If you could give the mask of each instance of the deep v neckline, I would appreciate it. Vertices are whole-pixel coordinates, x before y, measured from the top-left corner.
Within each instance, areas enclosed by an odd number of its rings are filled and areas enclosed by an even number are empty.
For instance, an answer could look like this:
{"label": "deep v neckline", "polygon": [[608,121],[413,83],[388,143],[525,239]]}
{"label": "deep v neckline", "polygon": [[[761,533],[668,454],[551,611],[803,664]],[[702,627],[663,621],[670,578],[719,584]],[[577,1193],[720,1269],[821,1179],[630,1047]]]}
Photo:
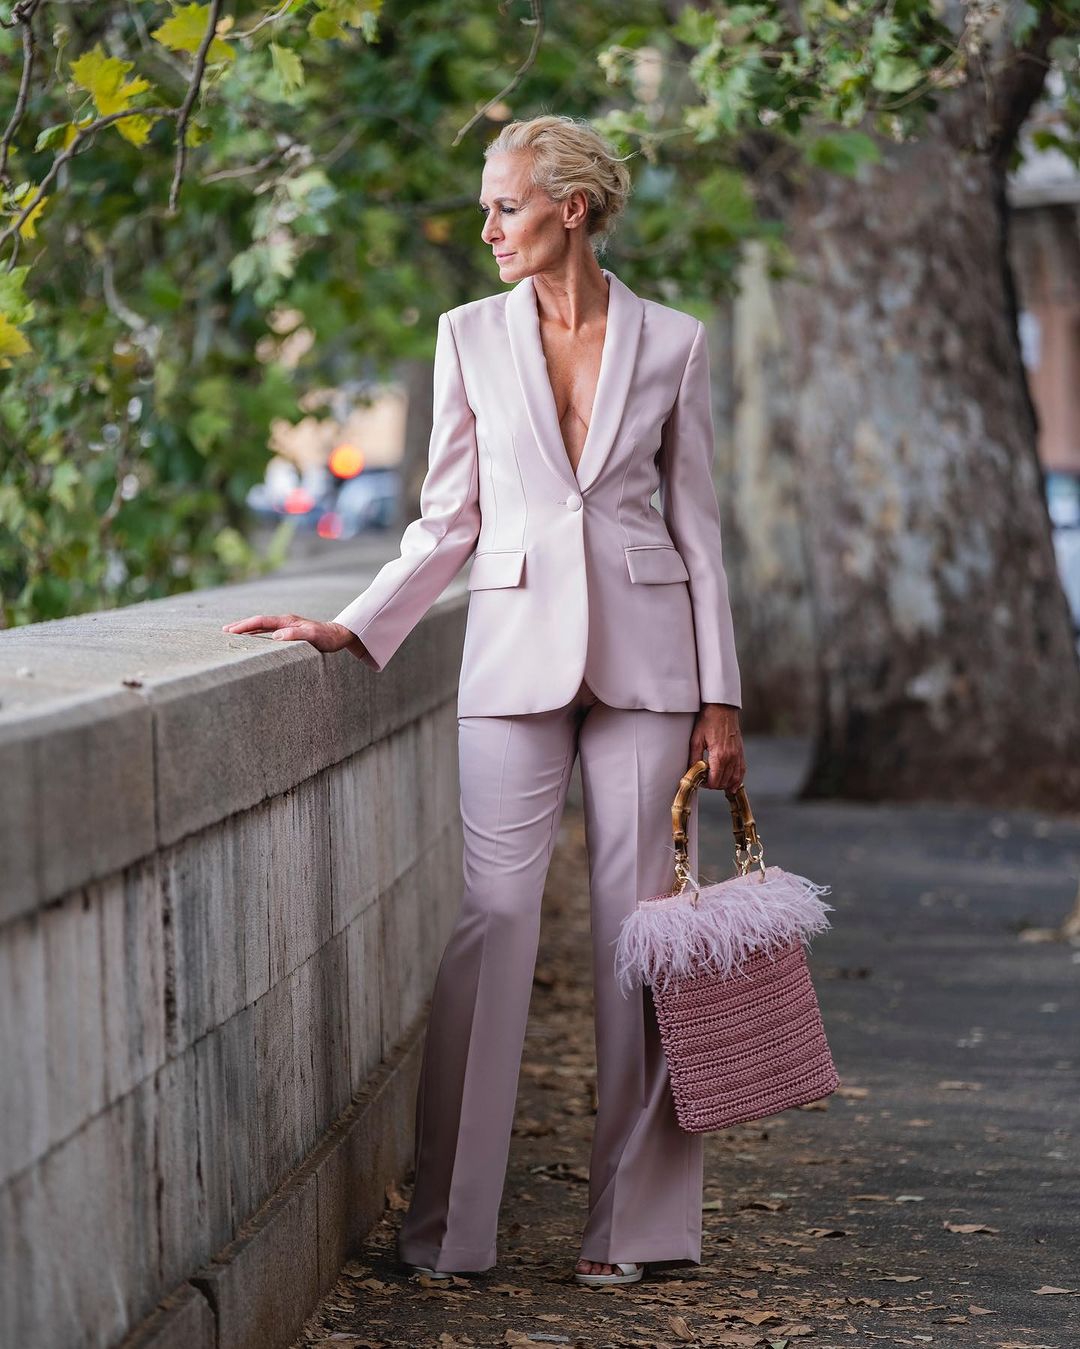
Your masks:
{"label": "deep v neckline", "polygon": [[576,482],[580,483],[578,473],[585,460],[596,422],[606,368],[609,364],[608,356],[610,343],[612,300],[612,280],[607,276],[608,302],[605,317],[605,328],[601,351],[601,355],[590,418],[577,467],[573,466],[562,429],[543,342],[538,301],[535,285],[531,286],[536,322],[536,332],[550,405],[554,421],[568,466]]}

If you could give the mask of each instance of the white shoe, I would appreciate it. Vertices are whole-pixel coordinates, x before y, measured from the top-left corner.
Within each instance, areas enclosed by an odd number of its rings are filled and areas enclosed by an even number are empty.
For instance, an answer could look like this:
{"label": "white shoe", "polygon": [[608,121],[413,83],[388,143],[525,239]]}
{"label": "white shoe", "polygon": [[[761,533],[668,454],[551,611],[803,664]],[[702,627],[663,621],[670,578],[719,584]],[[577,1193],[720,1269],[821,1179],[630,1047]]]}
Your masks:
{"label": "white shoe", "polygon": [[423,1274],[436,1279],[450,1279],[452,1276],[450,1272],[435,1271],[433,1268],[411,1264],[407,1266],[411,1275]]}
{"label": "white shoe", "polygon": [[[578,1282],[586,1286],[597,1287],[635,1283],[642,1279],[645,1267],[643,1263],[614,1263],[614,1269],[619,1272],[608,1274],[585,1273],[575,1270],[575,1277]],[[594,1262],[598,1263],[613,1263],[611,1262]]]}

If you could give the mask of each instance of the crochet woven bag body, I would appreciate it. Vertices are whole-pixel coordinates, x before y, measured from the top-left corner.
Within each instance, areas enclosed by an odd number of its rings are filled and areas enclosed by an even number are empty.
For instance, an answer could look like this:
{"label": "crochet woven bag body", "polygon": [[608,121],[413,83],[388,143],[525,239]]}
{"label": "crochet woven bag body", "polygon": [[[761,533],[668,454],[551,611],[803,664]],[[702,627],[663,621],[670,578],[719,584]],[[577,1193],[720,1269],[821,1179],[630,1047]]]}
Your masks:
{"label": "crochet woven bag body", "polygon": [[651,985],[679,1127],[691,1134],[721,1129],[823,1098],[839,1086],[804,948],[811,936],[830,927],[826,913],[833,908],[819,898],[832,888],[764,863],[764,852],[744,787],[726,791],[732,813],[738,875],[722,882],[702,885],[689,872],[686,830],[694,790],[707,775],[708,763],[701,759],[682,777],[672,810],[676,858],[676,888],[667,894],[640,900],[622,922],[616,944],[616,977],[624,993],[644,982]]}

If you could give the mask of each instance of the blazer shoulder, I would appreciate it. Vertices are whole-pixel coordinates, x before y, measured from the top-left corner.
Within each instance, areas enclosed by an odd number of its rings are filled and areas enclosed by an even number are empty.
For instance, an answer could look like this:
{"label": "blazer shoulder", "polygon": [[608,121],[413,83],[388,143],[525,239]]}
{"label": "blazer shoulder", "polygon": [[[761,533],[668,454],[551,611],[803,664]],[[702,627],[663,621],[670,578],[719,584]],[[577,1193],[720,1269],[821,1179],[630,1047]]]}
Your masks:
{"label": "blazer shoulder", "polygon": [[641,297],[641,302],[645,308],[645,316],[650,325],[663,330],[671,337],[684,340],[688,346],[692,343],[702,325],[700,320],[685,311],[652,299]]}
{"label": "blazer shoulder", "polygon": [[501,292],[461,304],[446,311],[446,315],[456,333],[468,332],[474,325],[482,325],[502,316],[506,303],[508,292]]}

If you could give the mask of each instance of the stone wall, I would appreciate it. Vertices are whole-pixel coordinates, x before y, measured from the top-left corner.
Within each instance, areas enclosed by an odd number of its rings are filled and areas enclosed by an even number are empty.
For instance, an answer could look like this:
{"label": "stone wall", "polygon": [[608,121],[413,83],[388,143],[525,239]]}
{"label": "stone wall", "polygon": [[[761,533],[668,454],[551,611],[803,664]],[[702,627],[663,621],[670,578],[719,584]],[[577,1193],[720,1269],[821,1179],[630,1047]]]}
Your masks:
{"label": "stone wall", "polygon": [[344,652],[324,656],[308,645],[224,634],[221,624],[270,607],[329,617],[365,587],[369,575],[312,571],[13,630],[0,638],[0,1344],[27,1349],[130,1344],[188,1349],[286,1346],[381,1211],[385,1184],[411,1163],[413,1112],[425,1003],[462,893],[455,708],[466,592],[456,582],[378,675]]}

